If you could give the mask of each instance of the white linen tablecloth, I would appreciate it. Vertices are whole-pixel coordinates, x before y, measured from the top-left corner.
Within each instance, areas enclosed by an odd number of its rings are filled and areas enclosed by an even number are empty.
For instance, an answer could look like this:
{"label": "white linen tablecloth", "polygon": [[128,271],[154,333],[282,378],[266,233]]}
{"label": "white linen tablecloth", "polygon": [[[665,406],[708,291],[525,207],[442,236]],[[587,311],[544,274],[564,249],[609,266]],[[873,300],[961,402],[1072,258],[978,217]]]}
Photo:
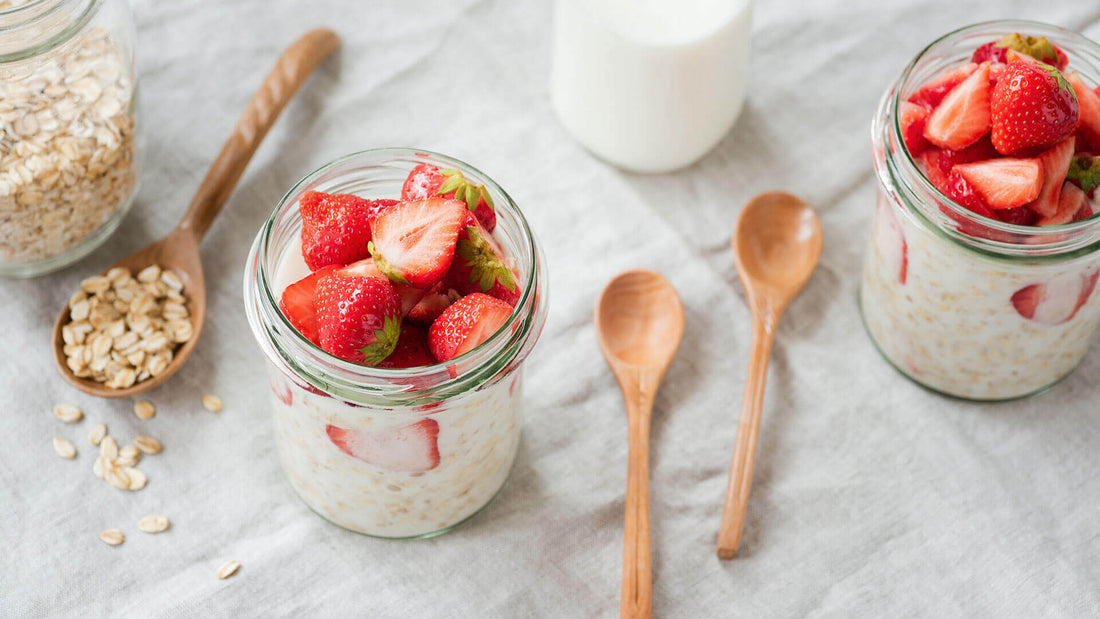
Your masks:
{"label": "white linen tablecloth", "polygon": [[[930,40],[965,23],[1004,17],[1040,18],[1100,39],[1100,12],[1088,2],[901,1],[758,2],[747,104],[733,131],[701,163],[679,173],[653,176],[625,174],[593,158],[569,138],[550,111],[548,92],[550,2],[500,0],[139,2],[135,10],[147,148],[143,184],[136,206],[114,238],[80,264],[42,279],[0,282],[0,383],[4,404],[0,475],[0,616],[611,617],[618,613],[627,439],[621,396],[596,346],[591,318],[597,293],[615,273],[631,267],[649,267],[667,275],[683,298],[688,320],[684,342],[657,400],[652,437],[653,609],[657,617],[1097,616],[1100,612],[1100,353],[1096,341],[1078,371],[1046,395],[1004,405],[969,404],[933,395],[903,378],[881,359],[861,327],[855,298],[876,184],[870,161],[869,126],[876,101],[908,60]],[[476,165],[504,186],[523,208],[548,255],[551,311],[542,339],[527,364],[523,439],[516,467],[499,497],[477,517],[446,536],[426,541],[380,541],[345,531],[312,514],[284,480],[274,451],[265,369],[242,312],[242,267],[254,234],[280,196],[310,169],[348,152],[378,146],[413,146],[447,153]],[[208,324],[189,364],[151,397],[160,412],[149,422],[134,418],[131,401],[97,401],[64,384],[52,366],[48,336],[55,313],[82,279],[172,229],[249,97],[284,45],[319,24],[339,30],[345,45],[306,85],[261,148],[203,245],[209,300]],[[778,329],[744,540],[737,559],[720,563],[713,552],[749,351],[749,316],[729,251],[729,234],[741,206],[754,194],[779,187],[801,195],[820,211],[826,239],[821,265]],[[149,486],[138,493],[121,493],[93,478],[88,431],[100,420],[124,440],[143,432],[163,440],[165,452],[142,462]],[[58,401],[81,405],[87,418],[75,426],[62,425],[48,412]],[[155,537],[137,531],[137,519],[150,512],[167,514],[172,528]],[[80,451],[75,462],[59,459],[49,444],[54,435],[69,437]],[[112,526],[127,532],[123,546],[107,547],[97,535]],[[213,572],[228,558],[244,565],[229,581],[216,580]],[[204,392],[223,397],[225,411],[210,414],[199,403]]]}

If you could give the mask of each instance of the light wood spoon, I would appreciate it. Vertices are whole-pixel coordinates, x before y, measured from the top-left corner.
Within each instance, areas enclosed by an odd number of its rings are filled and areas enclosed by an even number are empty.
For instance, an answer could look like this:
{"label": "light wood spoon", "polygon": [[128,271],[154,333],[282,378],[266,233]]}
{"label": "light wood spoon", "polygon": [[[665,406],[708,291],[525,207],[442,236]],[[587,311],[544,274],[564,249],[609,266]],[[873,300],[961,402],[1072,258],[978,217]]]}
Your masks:
{"label": "light wood spoon", "polygon": [[653,402],[660,383],[675,354],[683,335],[685,319],[682,304],[675,290],[664,277],[651,271],[637,270],[619,274],[603,290],[596,307],[595,324],[600,347],[622,391],[628,416],[629,438],[628,477],[624,526],[624,548],[621,617],[642,618],[651,615],[651,576],[648,477],[649,434]]}
{"label": "light wood spoon", "polygon": [[316,29],[301,37],[284,52],[251,100],[200,186],[181,222],[168,236],[118,261],[113,267],[125,267],[135,274],[147,266],[156,264],[175,272],[183,282],[192,328],[192,337],[177,350],[168,366],[158,375],[123,389],[114,389],[92,380],[76,377],[67,365],[61,329],[70,321],[69,307],[63,308],[54,326],[52,341],[56,366],[65,380],[85,393],[106,398],[133,397],[157,387],[178,371],[191,353],[202,331],[206,305],[205,285],[199,246],[204,235],[230,195],[251,158],[284,107],[315,68],[339,46],[339,37],[330,30]]}
{"label": "light wood spoon", "polygon": [[768,364],[775,331],[782,313],[808,280],[818,263],[822,248],[822,232],[819,220],[811,207],[795,196],[781,192],[768,192],[755,197],[742,210],[731,240],[737,270],[744,287],[753,317],[753,338],[747,378],[717,545],[717,554],[720,559],[732,559],[740,543],[750,489]]}

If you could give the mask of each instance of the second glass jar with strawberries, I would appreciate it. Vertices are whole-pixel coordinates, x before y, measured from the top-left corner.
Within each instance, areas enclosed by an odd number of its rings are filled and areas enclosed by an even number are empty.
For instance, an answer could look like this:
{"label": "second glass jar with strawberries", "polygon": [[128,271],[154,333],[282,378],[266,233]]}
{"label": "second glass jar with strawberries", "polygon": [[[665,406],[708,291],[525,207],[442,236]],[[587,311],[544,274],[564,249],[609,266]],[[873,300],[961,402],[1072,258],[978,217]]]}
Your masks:
{"label": "second glass jar with strawberries", "polygon": [[346,529],[386,538],[422,537],[443,533],[483,508],[505,483],[518,450],[521,427],[519,409],[523,363],[538,339],[547,314],[546,279],[542,254],[520,210],[504,191],[476,169],[443,155],[400,149],[381,149],[353,154],[324,166],[298,183],[281,201],[258,235],[245,270],[245,302],[251,328],[267,360],[275,422],[275,442],[286,476],[299,496],[317,513]]}
{"label": "second glass jar with strawberries", "polygon": [[1100,321],[1100,218],[1096,214],[1093,154],[1100,151],[1100,46],[1074,32],[1035,22],[1005,21],[973,25],[947,34],[920,52],[883,96],[872,126],[873,159],[880,184],[861,287],[860,303],[866,327],[881,352],[900,371],[924,386],[953,396],[978,400],[1001,400],[1025,396],[1047,388],[1071,372],[1081,360]]}

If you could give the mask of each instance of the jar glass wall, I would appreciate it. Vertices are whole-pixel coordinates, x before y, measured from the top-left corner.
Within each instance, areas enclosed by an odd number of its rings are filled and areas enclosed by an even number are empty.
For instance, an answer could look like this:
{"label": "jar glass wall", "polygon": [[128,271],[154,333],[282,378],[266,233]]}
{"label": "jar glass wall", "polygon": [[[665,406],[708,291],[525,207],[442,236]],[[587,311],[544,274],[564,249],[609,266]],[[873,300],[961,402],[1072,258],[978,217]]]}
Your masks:
{"label": "jar glass wall", "polygon": [[[246,266],[244,286],[246,309],[251,328],[266,357],[271,383],[277,449],[287,478],[301,498],[318,514],[345,528],[375,536],[393,538],[429,536],[442,533],[476,513],[493,498],[507,478],[518,448],[521,428],[519,409],[523,364],[541,332],[547,313],[544,260],[525,219],[512,200],[497,184],[469,165],[441,155],[404,149],[380,149],[353,154],[322,167],[298,183],[280,202],[258,235]],[[374,368],[346,362],[329,354],[299,334],[278,308],[280,269],[289,252],[299,251],[301,224],[297,200],[308,190],[354,194],[371,199],[397,197],[407,173],[421,162],[460,170],[466,177],[488,188],[497,210],[496,239],[513,262],[523,292],[508,323],[482,345],[443,364],[402,370]]]}
{"label": "jar glass wall", "polygon": [[882,97],[872,128],[873,157],[880,184],[861,285],[860,304],[866,328],[882,354],[900,371],[922,385],[945,394],[975,400],[1004,400],[1036,393],[1064,378],[1079,364],[1100,321],[1100,294],[1095,291],[1100,272],[1100,215],[1063,225],[1036,227],[1007,224],[977,214],[952,201],[929,182],[904,146],[897,107],[924,83],[948,69],[966,63],[975,47],[1014,32],[1046,37],[1068,54],[1070,70],[1075,70],[1094,88],[1100,80],[1100,46],[1073,32],[1036,22],[1000,21],[974,25],[947,34],[920,53]]}
{"label": "jar glass wall", "polygon": [[13,0],[0,7],[0,77],[0,276],[29,277],[64,267],[95,249],[115,230],[132,203],[137,187],[140,146],[134,50],[135,33],[127,0]]}

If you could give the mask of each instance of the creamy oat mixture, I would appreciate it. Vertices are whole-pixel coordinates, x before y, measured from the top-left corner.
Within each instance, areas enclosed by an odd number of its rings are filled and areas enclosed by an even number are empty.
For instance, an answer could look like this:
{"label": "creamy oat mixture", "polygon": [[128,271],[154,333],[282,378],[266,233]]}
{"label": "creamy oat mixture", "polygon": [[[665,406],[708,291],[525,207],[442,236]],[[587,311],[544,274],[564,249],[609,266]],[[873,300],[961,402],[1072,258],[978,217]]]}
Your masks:
{"label": "creamy oat mixture", "polygon": [[96,28],[80,34],[45,57],[34,59],[31,74],[13,74],[27,67],[5,67],[0,78],[0,263],[26,263],[47,259],[72,249],[107,222],[129,199],[135,187],[133,84],[119,50],[104,29]]}
{"label": "creamy oat mixture", "polygon": [[[861,286],[861,304],[866,325],[883,354],[902,371],[931,388],[960,397],[978,399],[1004,399],[1026,395],[1050,385],[1071,372],[1085,353],[1100,319],[1100,291],[1090,288],[1100,271],[1100,252],[1071,263],[1027,264],[997,260],[977,254],[915,224],[900,213],[880,194]],[[1040,301],[1030,318],[1020,314],[1022,289],[1043,291],[1029,296]]]}
{"label": "creamy oat mixture", "polygon": [[371,535],[385,537],[408,537],[432,533],[462,522],[489,502],[505,482],[517,452],[521,430],[519,410],[520,371],[478,391],[447,401],[427,416],[438,424],[438,465],[426,471],[408,472],[391,470],[348,455],[334,444],[325,428],[331,425],[366,435],[423,421],[424,416],[352,406],[333,398],[308,391],[285,377],[279,370],[269,365],[274,397],[276,444],[286,475],[297,493],[314,511],[342,527]]}

